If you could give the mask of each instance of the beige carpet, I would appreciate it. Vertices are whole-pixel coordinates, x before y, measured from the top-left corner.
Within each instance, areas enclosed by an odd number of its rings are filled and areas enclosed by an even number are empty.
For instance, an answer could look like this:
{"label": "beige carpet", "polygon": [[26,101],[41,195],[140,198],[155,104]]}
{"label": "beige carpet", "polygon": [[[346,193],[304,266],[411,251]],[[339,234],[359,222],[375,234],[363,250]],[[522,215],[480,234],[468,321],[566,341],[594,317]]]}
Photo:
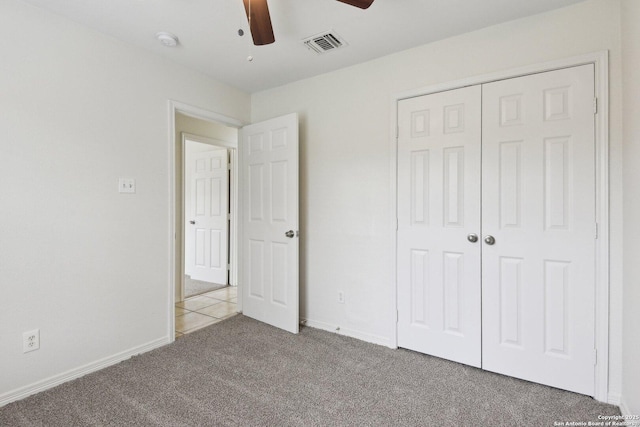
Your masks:
{"label": "beige carpet", "polygon": [[23,400],[0,408],[0,426],[373,426],[553,426],[555,422],[579,422],[598,421],[598,415],[614,415],[620,413],[617,407],[599,403],[588,397],[486,372],[444,360],[404,350],[394,350],[311,328],[303,328],[299,335],[290,334],[237,314],[229,319],[188,335],[172,344]]}

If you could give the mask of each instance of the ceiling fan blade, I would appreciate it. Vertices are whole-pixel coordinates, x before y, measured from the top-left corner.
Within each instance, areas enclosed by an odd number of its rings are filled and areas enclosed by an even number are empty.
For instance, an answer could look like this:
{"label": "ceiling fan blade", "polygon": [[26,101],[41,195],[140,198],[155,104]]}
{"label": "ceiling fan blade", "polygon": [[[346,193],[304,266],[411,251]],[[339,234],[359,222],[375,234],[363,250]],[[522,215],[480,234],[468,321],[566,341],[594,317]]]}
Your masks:
{"label": "ceiling fan blade", "polygon": [[267,0],[243,0],[244,5],[248,20],[250,24],[250,30],[254,44],[255,45],[265,45],[274,43],[275,39],[267,3]]}
{"label": "ceiling fan blade", "polygon": [[370,7],[374,0],[337,0],[343,3],[351,5],[362,9],[366,9]]}

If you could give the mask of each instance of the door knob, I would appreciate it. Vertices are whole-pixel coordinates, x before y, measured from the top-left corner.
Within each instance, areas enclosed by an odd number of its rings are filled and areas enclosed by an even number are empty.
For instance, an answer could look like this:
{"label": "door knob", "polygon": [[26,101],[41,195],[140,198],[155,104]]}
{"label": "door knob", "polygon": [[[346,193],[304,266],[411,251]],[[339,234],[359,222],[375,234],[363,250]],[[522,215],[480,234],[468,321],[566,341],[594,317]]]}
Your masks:
{"label": "door knob", "polygon": [[468,234],[467,238],[469,242],[474,243],[478,241],[478,235],[471,233],[472,234]]}
{"label": "door knob", "polygon": [[293,230],[290,230],[285,233],[285,236],[289,238],[293,238],[295,235],[295,234]]}
{"label": "door knob", "polygon": [[190,224],[194,224],[197,223],[193,220],[190,220],[189,222]]}
{"label": "door knob", "polygon": [[489,235],[484,238],[484,242],[488,245],[494,245],[495,243],[495,238],[493,236]]}

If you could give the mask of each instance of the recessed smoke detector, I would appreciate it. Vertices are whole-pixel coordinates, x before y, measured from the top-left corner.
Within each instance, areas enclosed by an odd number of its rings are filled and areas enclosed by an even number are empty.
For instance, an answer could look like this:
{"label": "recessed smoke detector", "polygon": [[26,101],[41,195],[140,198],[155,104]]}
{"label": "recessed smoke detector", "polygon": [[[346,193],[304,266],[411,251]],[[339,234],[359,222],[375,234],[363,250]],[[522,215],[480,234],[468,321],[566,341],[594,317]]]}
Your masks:
{"label": "recessed smoke detector", "polygon": [[173,34],[166,32],[160,32],[156,33],[156,38],[161,42],[163,46],[168,47],[175,47],[178,45],[179,41],[178,37]]}
{"label": "recessed smoke detector", "polygon": [[339,35],[331,31],[315,35],[303,40],[303,42],[308,49],[318,54],[320,54],[338,49],[347,46],[347,43]]}

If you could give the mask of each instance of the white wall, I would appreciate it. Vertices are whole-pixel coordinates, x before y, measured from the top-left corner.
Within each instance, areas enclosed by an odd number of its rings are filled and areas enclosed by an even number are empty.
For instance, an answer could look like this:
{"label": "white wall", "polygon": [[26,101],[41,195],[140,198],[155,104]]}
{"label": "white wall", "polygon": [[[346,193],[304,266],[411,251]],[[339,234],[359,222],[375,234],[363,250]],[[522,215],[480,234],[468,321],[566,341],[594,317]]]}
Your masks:
{"label": "white wall", "polygon": [[[393,214],[390,210],[390,177],[391,97],[399,92],[497,71],[608,49],[610,53],[611,149],[611,315],[610,396],[613,402],[620,398],[621,364],[622,219],[621,150],[620,19],[619,0],[590,0],[571,7],[491,27],[395,54],[373,61],[252,95],[252,120],[256,121],[291,112],[299,112],[301,119],[301,313],[312,324],[373,341],[390,345],[395,325],[393,254]],[[345,291],[345,304],[337,303],[339,290]]]}
{"label": "white wall", "polygon": [[622,409],[628,414],[640,415],[640,334],[638,330],[640,322],[640,167],[637,162],[640,158],[640,81],[638,77],[640,70],[640,2],[636,0],[622,0],[622,51],[623,55],[624,115],[624,233],[624,313],[623,376],[622,384],[623,396]]}
{"label": "white wall", "polygon": [[[248,122],[250,110],[249,95],[174,64],[16,0],[0,1],[0,257],[0,404],[35,388],[119,357],[131,350],[165,343],[174,332],[169,330],[169,224],[169,132],[168,99],[172,99]],[[40,327],[41,350],[22,354],[22,332]],[[117,194],[118,177],[134,177],[138,183],[136,195]]]}

